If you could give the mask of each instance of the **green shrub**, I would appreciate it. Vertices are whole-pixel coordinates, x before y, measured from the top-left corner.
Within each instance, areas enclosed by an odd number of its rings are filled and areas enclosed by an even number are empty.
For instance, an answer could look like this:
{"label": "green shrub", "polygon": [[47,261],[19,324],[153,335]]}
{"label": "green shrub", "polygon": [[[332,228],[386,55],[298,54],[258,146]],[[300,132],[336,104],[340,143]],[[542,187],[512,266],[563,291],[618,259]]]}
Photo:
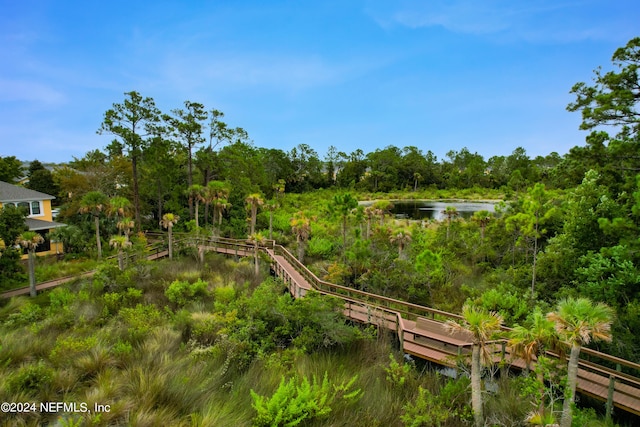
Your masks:
{"label": "green shrub", "polygon": [[25,304],[20,307],[18,312],[12,313],[7,316],[6,325],[11,327],[32,324],[44,318],[45,314],[44,310],[38,305],[30,302]]}
{"label": "green shrub", "polygon": [[69,306],[76,300],[76,295],[66,288],[60,287],[56,288],[49,293],[50,305],[50,312],[55,313],[69,308]]}
{"label": "green shrub", "polygon": [[115,356],[119,357],[124,356],[129,356],[133,351],[133,347],[130,343],[119,340],[119,341],[114,344],[112,348],[112,352]]}
{"label": "green shrub", "polygon": [[498,287],[487,290],[480,296],[480,306],[489,311],[495,311],[501,314],[507,323],[510,324],[518,322],[522,322],[531,311],[531,308],[527,302],[527,298],[518,290],[513,286],[501,282]]}
{"label": "green shrub", "polygon": [[231,286],[224,286],[222,287],[215,288],[214,293],[214,297],[216,302],[224,305],[231,303],[236,297],[236,293],[235,289]]}
{"label": "green shrub", "polygon": [[96,336],[90,336],[85,338],[81,338],[74,336],[67,336],[65,337],[59,337],[50,353],[49,358],[52,362],[52,363],[62,365],[71,362],[81,354],[88,351],[97,345],[98,341]]}
{"label": "green shrub", "polygon": [[334,248],[333,242],[328,239],[317,237],[313,237],[308,241],[307,255],[320,257],[325,259],[331,256],[333,252]]}
{"label": "green shrub", "polygon": [[440,426],[449,419],[450,415],[449,410],[446,403],[426,389],[419,387],[419,394],[415,402],[406,404],[403,408],[404,414],[400,417],[405,426],[412,427],[423,427]]}
{"label": "green shrub", "polygon": [[25,365],[21,367],[13,374],[9,378],[7,382],[7,387],[10,392],[15,394],[24,392],[30,395],[34,395],[50,386],[54,376],[54,370],[50,367],[45,365],[43,361],[39,361],[38,363],[34,364]]}
{"label": "green shrub", "polygon": [[119,316],[123,322],[127,325],[128,329],[127,330],[130,340],[135,341],[142,339],[156,326],[162,323],[162,314],[155,305],[150,305],[138,304],[132,308],[122,308],[119,312]]}
{"label": "green shrub", "polygon": [[225,314],[198,312],[192,314],[190,323],[191,331],[191,338],[201,345],[213,345],[219,333],[228,333],[228,326],[236,322],[237,318],[237,310],[231,310]]}
{"label": "green shrub", "polygon": [[449,380],[438,393],[434,393],[419,386],[419,392],[418,396],[414,402],[407,403],[403,408],[404,413],[400,417],[405,426],[416,427],[422,427],[441,426],[442,424],[451,420],[458,420],[467,425],[472,419],[472,411],[468,403],[468,395],[469,379],[465,376],[455,380]]}
{"label": "green shrub", "polygon": [[135,288],[128,288],[123,292],[108,292],[101,296],[104,304],[103,314],[106,316],[113,313],[117,313],[121,308],[131,306],[142,299],[142,290]]}
{"label": "green shrub", "polygon": [[197,296],[206,296],[208,284],[199,278],[196,282],[190,283],[187,281],[183,281],[177,280],[171,283],[165,292],[165,295],[169,301],[179,306],[183,306],[192,299]]}
{"label": "green shrub", "polygon": [[450,379],[439,392],[438,395],[442,402],[446,404],[452,417],[454,417],[466,423],[473,421],[473,415],[471,407],[469,404],[470,400],[470,379],[466,376],[461,376],[455,379]]}
{"label": "green shrub", "polygon": [[384,368],[386,375],[386,380],[394,387],[398,388],[402,388],[411,374],[411,366],[407,363],[402,364],[398,363],[392,353],[389,357],[390,361],[389,366]]}
{"label": "green shrub", "polygon": [[331,385],[326,372],[322,382],[318,382],[315,376],[311,382],[305,376],[299,384],[294,377],[286,381],[283,375],[277,389],[271,398],[259,395],[252,390],[250,391],[253,402],[252,406],[257,413],[253,421],[255,426],[295,426],[306,420],[322,419],[327,417],[332,410],[331,406],[338,398],[349,403],[355,403],[362,395],[361,389],[350,390],[357,378],[355,375],[350,381],[337,385]]}

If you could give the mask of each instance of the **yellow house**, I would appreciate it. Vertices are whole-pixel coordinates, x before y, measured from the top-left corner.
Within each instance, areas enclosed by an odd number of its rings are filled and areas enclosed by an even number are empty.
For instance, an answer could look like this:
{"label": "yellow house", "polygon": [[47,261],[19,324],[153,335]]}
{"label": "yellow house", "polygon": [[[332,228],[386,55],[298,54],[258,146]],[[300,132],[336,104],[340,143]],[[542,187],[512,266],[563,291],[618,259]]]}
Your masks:
{"label": "yellow house", "polygon": [[[63,252],[62,242],[51,242],[47,237],[47,233],[59,227],[66,226],[64,224],[53,221],[51,202],[55,197],[47,194],[32,190],[23,187],[0,181],[0,209],[5,205],[12,205],[26,210],[27,216],[25,222],[30,231],[34,231],[42,235],[45,240],[45,242],[37,247],[36,251],[37,255],[59,254]],[[11,242],[4,242],[8,245]]]}

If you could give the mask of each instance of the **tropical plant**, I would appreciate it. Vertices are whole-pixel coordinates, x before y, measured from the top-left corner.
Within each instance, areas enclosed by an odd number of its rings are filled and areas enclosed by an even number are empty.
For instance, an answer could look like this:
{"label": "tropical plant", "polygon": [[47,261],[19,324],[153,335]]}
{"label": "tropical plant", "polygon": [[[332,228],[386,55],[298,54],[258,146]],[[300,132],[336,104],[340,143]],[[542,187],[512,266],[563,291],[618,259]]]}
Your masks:
{"label": "tropical plant", "polygon": [[547,318],[554,323],[556,331],[562,341],[571,348],[567,369],[567,384],[564,397],[562,417],[560,427],[571,427],[572,421],[572,411],[577,383],[578,365],[581,348],[593,341],[612,341],[611,326],[614,316],[613,310],[608,306],[602,303],[594,303],[586,298],[565,298],[558,302],[556,311],[547,314]]}
{"label": "tropical plant", "polygon": [[127,217],[123,217],[122,219],[118,221],[116,225],[120,233],[128,238],[132,229],[135,227],[135,221],[132,219]]}
{"label": "tropical plant", "polygon": [[255,227],[256,223],[257,213],[259,206],[263,205],[264,201],[261,195],[257,193],[252,193],[246,197],[245,202],[247,203],[247,207],[250,212],[250,224],[249,235],[254,234],[255,232]]}
{"label": "tropical plant", "polygon": [[449,240],[451,223],[455,217],[456,217],[460,214],[455,206],[447,206],[441,213],[445,215],[447,222],[446,235],[446,239]]}
{"label": "tropical plant", "polygon": [[390,243],[397,245],[398,249],[398,259],[406,259],[405,255],[404,250],[407,244],[411,242],[412,238],[411,233],[405,230],[399,230],[389,237]]}
{"label": "tropical plant", "polygon": [[262,233],[254,233],[249,236],[248,241],[254,245],[254,261],[255,275],[258,276],[259,274],[259,247],[265,243],[266,239]]}
{"label": "tropical plant", "polygon": [[347,225],[348,218],[354,208],[355,209],[358,205],[357,200],[349,193],[344,193],[342,194],[338,194],[334,196],[332,202],[329,207],[330,211],[341,218],[342,230],[342,236],[343,246],[342,244],[343,257],[346,261],[346,244]]}
{"label": "tropical plant", "polygon": [[121,218],[129,217],[132,213],[132,204],[126,197],[117,196],[109,199],[108,203],[106,207],[106,212],[107,216],[112,217]]}
{"label": "tropical plant", "polygon": [[168,229],[168,241],[169,259],[173,259],[173,236],[172,232],[173,226],[180,220],[179,216],[172,213],[167,213],[163,215],[163,216],[160,222],[161,227]]}
{"label": "tropical plant", "polygon": [[377,213],[377,209],[372,206],[368,206],[364,208],[363,213],[366,219],[366,226],[365,239],[369,239],[371,234],[371,227],[373,220],[374,217]]}
{"label": "tropical plant", "polygon": [[29,276],[30,294],[33,298],[37,295],[35,275],[35,252],[38,245],[44,243],[44,239],[41,235],[34,231],[26,231],[19,235],[16,240],[16,244],[28,251],[28,266]]}
{"label": "tropical plant", "polygon": [[462,319],[458,322],[449,319],[444,325],[445,330],[452,334],[458,332],[465,332],[471,335],[473,342],[471,365],[471,374],[472,406],[474,414],[474,423],[476,427],[482,427],[484,423],[482,396],[482,384],[481,380],[482,366],[493,364],[493,350],[490,342],[500,332],[503,321],[502,317],[498,314],[494,312],[488,312],[467,302],[462,309]]}
{"label": "tropical plant", "polygon": [[96,236],[98,259],[102,258],[102,251],[100,235],[100,214],[108,206],[108,197],[99,191],[92,191],[85,194],[81,199],[79,212],[89,214],[93,217]]}
{"label": "tropical plant", "polygon": [[296,237],[297,251],[298,259],[301,263],[304,262],[304,258],[305,252],[306,242],[309,238],[311,230],[310,225],[310,219],[306,216],[304,212],[301,211],[294,214],[293,218],[291,218],[290,223],[293,232]]}
{"label": "tropical plant", "polygon": [[[205,188],[201,185],[197,184],[192,184],[187,190],[188,197],[195,202],[195,213],[194,213],[196,225],[196,229],[199,229],[199,204],[201,201],[206,202],[205,192]],[[205,226],[206,224],[206,216],[205,218]]]}
{"label": "tropical plant", "polygon": [[274,212],[278,209],[279,205],[276,199],[269,199],[264,205],[265,209],[269,212],[269,239],[273,239],[273,216]]}
{"label": "tropical plant", "polygon": [[[557,336],[555,332],[554,325],[542,312],[539,308],[536,308],[529,318],[528,326],[515,325],[508,335],[508,344],[512,349],[512,353],[516,356],[521,358],[525,363],[527,371],[531,369],[532,362],[540,360],[544,353],[545,348],[553,348],[556,346]],[[542,366],[536,366],[536,373],[537,383],[540,388],[539,396],[540,400],[536,413],[543,417],[545,413],[544,390],[544,371]]]}
{"label": "tropical plant", "polygon": [[351,404],[356,402],[362,397],[361,389],[351,390],[357,376],[352,377],[349,381],[338,384],[331,384],[326,372],[321,382],[314,377],[311,382],[305,375],[300,382],[292,377],[287,381],[282,377],[278,388],[270,398],[262,396],[251,390],[252,404],[257,413],[254,422],[254,426],[295,426],[306,420],[310,421],[327,418],[332,409],[331,407],[338,399]]}
{"label": "tropical plant", "polygon": [[480,227],[480,231],[481,239],[484,243],[485,235],[485,231],[488,224],[492,218],[492,214],[486,210],[475,211],[471,219],[476,222]]}
{"label": "tropical plant", "polygon": [[118,266],[121,271],[125,269],[124,259],[124,255],[123,251],[127,248],[133,246],[126,235],[120,235],[116,236],[112,236],[109,242],[110,246],[118,250]]}

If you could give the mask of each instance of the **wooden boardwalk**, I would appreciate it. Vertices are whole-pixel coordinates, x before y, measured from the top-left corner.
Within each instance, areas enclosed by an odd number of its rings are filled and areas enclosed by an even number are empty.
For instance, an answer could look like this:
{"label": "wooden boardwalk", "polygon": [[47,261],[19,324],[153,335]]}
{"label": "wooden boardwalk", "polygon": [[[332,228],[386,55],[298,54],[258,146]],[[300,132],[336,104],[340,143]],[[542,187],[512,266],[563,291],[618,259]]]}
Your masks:
{"label": "wooden boardwalk", "polygon": [[[97,272],[94,270],[79,273],[78,275],[68,276],[47,281],[36,284],[36,291],[38,292],[56,287],[78,279],[91,277]],[[20,288],[0,293],[0,299],[9,298],[22,295],[26,295],[30,293],[30,286]],[[168,256],[168,250],[154,248],[149,255],[145,256],[147,260],[156,260]]]}
{"label": "wooden boardwalk", "polygon": [[[271,257],[272,269],[285,283],[294,297],[301,297],[311,290],[341,298],[345,303],[344,314],[352,320],[385,328],[396,333],[402,349],[406,353],[445,366],[455,367],[460,358],[470,354],[474,342],[469,334],[459,333],[452,335],[444,330],[443,325],[446,320],[459,320],[460,316],[352,289],[320,280],[283,247],[272,244],[271,247],[262,249]],[[583,349],[582,354],[616,366],[616,370],[581,358],[579,366],[577,392],[598,399],[624,411],[640,416],[640,364],[631,362],[589,349]],[[524,369],[524,362],[512,354],[504,339],[491,343],[496,363],[503,361],[510,365],[520,369]],[[620,371],[622,367],[634,372],[634,376]],[[550,357],[559,357],[549,352]]]}
{"label": "wooden boardwalk", "polygon": [[[284,247],[270,242],[259,249],[268,255],[273,272],[282,279],[294,297],[302,297],[312,290],[337,297],[344,301],[344,314],[352,320],[388,329],[397,335],[401,348],[406,353],[445,366],[455,367],[460,358],[470,354],[473,343],[472,336],[462,333],[451,335],[444,330],[443,325],[446,320],[459,320],[461,316],[322,281],[301,263]],[[582,357],[579,367],[577,392],[596,398],[624,411],[640,416],[640,364],[584,348],[581,355],[588,356],[591,362]],[[214,239],[201,239],[182,244],[196,247],[201,260],[207,250],[238,257],[255,255],[255,246],[245,241],[218,238]],[[494,359],[522,369],[524,365],[523,361],[515,357],[504,340],[493,342]],[[39,284],[38,290],[50,288],[95,273],[91,271],[75,276]],[[4,298],[30,293],[27,287],[0,294]],[[158,259],[167,255],[167,250],[156,250],[147,259]],[[551,357],[559,357],[552,353],[547,353]],[[600,360],[601,364],[592,361]]]}

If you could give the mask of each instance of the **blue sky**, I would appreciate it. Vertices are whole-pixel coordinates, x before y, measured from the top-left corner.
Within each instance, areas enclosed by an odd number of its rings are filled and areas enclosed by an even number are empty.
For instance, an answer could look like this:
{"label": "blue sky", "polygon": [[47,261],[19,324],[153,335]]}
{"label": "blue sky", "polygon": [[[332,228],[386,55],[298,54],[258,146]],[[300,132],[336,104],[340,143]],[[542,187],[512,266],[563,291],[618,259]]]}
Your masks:
{"label": "blue sky", "polygon": [[412,1],[399,0],[287,1],[29,1],[0,0],[0,155],[47,162],[65,162],[96,148],[103,149],[113,137],[96,135],[105,111],[132,89],[154,99],[164,112],[181,107],[186,99],[223,111],[230,127],[243,127],[257,146],[288,150],[301,143],[310,145],[323,158],[330,144],[347,153],[359,148],[367,152],[390,145],[401,147],[412,145],[443,158],[447,152],[465,147],[484,156],[507,155],[520,145],[533,157],[554,151],[564,155],[572,146],[583,145],[586,132],[578,130],[580,116],[565,110],[573,83],[592,80],[595,67],[611,68],[612,52],[640,34],[640,4],[637,0],[595,1],[444,0]]}

